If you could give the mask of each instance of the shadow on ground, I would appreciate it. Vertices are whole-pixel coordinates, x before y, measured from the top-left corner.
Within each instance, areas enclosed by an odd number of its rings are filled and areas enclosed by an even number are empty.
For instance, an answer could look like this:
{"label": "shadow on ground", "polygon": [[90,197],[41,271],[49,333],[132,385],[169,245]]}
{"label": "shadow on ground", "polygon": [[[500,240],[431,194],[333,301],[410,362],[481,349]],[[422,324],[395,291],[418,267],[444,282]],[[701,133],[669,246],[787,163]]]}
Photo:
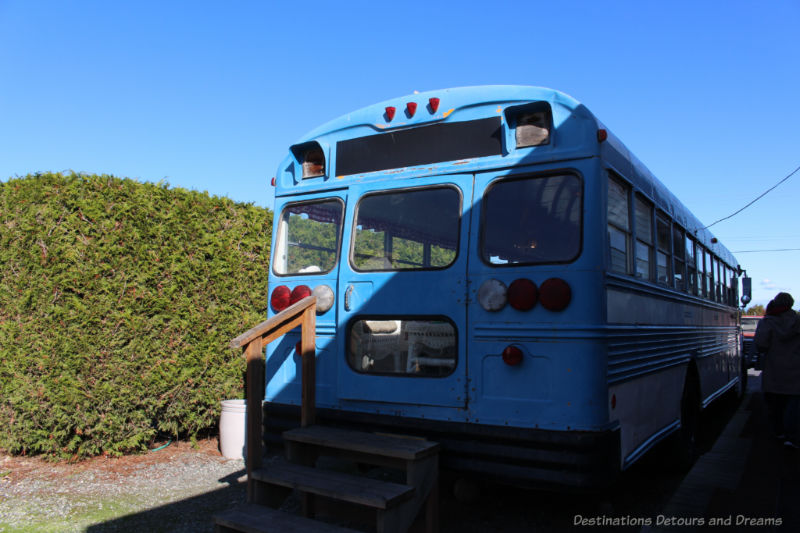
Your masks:
{"label": "shadow on ground", "polygon": [[[473,480],[477,493],[471,498],[456,498],[454,485],[461,479],[458,474],[443,471],[440,488],[440,531],[466,533],[494,533],[542,531],[559,532],[573,531],[575,515],[590,516],[604,515],[617,516],[656,516],[679,485],[685,474],[668,467],[668,446],[659,446],[623,475],[611,491],[591,494],[556,493],[521,489]],[[167,532],[214,532],[213,515],[246,501],[246,483],[237,481],[244,475],[244,471],[238,471],[220,480],[226,487],[144,511],[128,515],[86,528],[89,533],[140,531]],[[702,432],[698,443],[702,453],[710,449],[739,405],[735,400],[726,397],[711,405],[703,414]],[[631,531],[635,528],[619,528],[612,531]]]}
{"label": "shadow on ground", "polygon": [[226,487],[132,514],[87,527],[86,532],[94,533],[141,531],[156,532],[214,532],[213,515],[217,512],[228,509],[246,500],[246,482],[237,481],[245,474],[243,469],[220,479],[220,483],[227,483]]}

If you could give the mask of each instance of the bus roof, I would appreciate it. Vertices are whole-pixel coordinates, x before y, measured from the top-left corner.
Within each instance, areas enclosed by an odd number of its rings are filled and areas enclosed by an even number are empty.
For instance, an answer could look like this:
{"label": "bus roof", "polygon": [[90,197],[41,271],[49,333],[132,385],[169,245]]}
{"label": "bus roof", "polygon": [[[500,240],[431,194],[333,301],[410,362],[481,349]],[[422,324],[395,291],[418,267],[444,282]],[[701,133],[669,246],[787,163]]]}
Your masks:
{"label": "bus roof", "polygon": [[[730,266],[738,267],[737,260],[673,194],[650,171],[640,160],[581,103],[565,93],[550,88],[512,85],[486,85],[435,90],[394,98],[364,107],[323,124],[300,138],[292,147],[292,153],[280,164],[277,195],[290,194],[298,189],[286,190],[281,186],[290,179],[280,179],[281,173],[294,175],[294,171],[286,172],[289,167],[298,163],[299,151],[310,143],[318,142],[329,157],[332,144],[339,140],[362,137],[427,125],[468,120],[491,114],[499,115],[502,120],[504,110],[512,107],[546,101],[552,109],[554,128],[557,133],[577,140],[568,150],[549,154],[548,160],[599,156],[621,176],[629,180],[663,211]],[[597,143],[597,129],[607,131],[606,142]],[[330,183],[317,188],[321,190],[337,185]],[[452,168],[452,172],[464,172],[465,167]],[[416,110],[410,111],[408,103],[416,104]],[[389,116],[388,108],[393,108],[394,116]],[[511,161],[502,166],[515,163]]]}

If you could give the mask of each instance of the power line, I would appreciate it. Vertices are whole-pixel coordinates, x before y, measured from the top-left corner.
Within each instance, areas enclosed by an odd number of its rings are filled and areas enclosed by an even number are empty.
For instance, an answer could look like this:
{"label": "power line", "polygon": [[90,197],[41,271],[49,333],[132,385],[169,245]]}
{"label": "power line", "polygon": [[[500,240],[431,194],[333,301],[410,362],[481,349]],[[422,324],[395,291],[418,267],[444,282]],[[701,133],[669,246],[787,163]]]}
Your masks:
{"label": "power line", "polygon": [[767,190],[750,202],[732,214],[718,220],[707,226],[701,229],[707,229],[713,226],[718,223],[733,217],[752,205],[757,201],[773,190],[786,181],[796,173],[800,170],[800,166],[793,171],[773,186]]}
{"label": "power line", "polygon": [[800,248],[785,248],[783,249],[772,249],[752,250],[748,250],[734,251],[730,253],[749,253],[768,252],[772,252],[795,251],[800,251]]}

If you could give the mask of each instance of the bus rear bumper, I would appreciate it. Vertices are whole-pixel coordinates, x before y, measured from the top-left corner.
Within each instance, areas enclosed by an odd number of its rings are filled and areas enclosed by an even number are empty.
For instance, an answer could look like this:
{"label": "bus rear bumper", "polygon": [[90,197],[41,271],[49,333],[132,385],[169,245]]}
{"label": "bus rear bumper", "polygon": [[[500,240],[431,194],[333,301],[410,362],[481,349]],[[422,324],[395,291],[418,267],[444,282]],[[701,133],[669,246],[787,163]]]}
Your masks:
{"label": "bus rear bumper", "polygon": [[[557,431],[430,420],[317,408],[317,423],[358,430],[399,433],[423,437],[441,443],[440,465],[446,469],[476,475],[481,478],[523,487],[557,490],[588,490],[605,488],[614,483],[620,472],[620,442],[618,430],[594,431]],[[264,402],[265,441],[270,449],[282,444],[280,435],[284,430],[299,426],[300,411],[298,406]]]}

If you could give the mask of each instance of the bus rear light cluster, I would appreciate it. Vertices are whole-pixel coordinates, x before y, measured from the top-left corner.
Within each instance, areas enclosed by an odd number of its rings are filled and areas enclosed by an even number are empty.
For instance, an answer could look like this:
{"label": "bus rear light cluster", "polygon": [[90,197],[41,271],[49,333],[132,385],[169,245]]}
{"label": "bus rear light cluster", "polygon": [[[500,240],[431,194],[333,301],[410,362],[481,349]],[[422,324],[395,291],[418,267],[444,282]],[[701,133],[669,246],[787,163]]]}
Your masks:
{"label": "bus rear light cluster", "polygon": [[518,347],[514,345],[509,345],[503,350],[502,354],[502,358],[504,363],[510,366],[515,366],[519,364],[523,361],[523,354],[522,350]]}
{"label": "bus rear light cluster", "polygon": [[508,301],[512,308],[522,311],[527,311],[533,308],[537,302],[538,294],[538,290],[536,284],[529,280],[524,278],[520,278],[512,282],[508,289]]}
{"label": "bus rear light cluster", "polygon": [[270,298],[270,305],[277,313],[289,307],[290,303],[291,290],[287,287],[282,285],[274,289]]}
{"label": "bus rear light cluster", "polygon": [[490,312],[498,311],[504,308],[507,303],[513,308],[520,311],[527,311],[532,309],[538,301],[548,311],[561,311],[567,307],[571,300],[571,289],[565,281],[559,278],[551,278],[542,283],[538,289],[534,282],[525,278],[519,278],[511,283],[508,288],[502,281],[494,279],[486,280],[478,290],[478,300],[481,307]]}
{"label": "bus rear light cluster", "polygon": [[539,300],[543,307],[551,311],[561,311],[567,307],[571,300],[571,290],[568,284],[563,280],[559,278],[551,278],[543,282],[539,290]]}
{"label": "bus rear light cluster", "polygon": [[297,285],[291,292],[289,303],[289,305],[292,305],[311,295],[311,290],[308,286],[304,285]]}
{"label": "bus rear light cluster", "polygon": [[[428,101],[428,108],[431,114],[435,114],[438,110],[440,103],[440,99],[432,96]],[[418,107],[417,102],[406,102],[406,114],[409,118],[414,117]],[[397,108],[393,106],[386,106],[384,118],[389,122],[393,120],[397,112]]]}
{"label": "bus rear light cluster", "polygon": [[313,294],[317,299],[317,314],[321,314],[326,312],[332,308],[334,301],[334,292],[328,285],[320,285],[312,289],[306,285],[298,285],[292,291],[286,285],[279,285],[273,290],[270,299],[270,305],[275,312],[280,312],[292,305]]}

